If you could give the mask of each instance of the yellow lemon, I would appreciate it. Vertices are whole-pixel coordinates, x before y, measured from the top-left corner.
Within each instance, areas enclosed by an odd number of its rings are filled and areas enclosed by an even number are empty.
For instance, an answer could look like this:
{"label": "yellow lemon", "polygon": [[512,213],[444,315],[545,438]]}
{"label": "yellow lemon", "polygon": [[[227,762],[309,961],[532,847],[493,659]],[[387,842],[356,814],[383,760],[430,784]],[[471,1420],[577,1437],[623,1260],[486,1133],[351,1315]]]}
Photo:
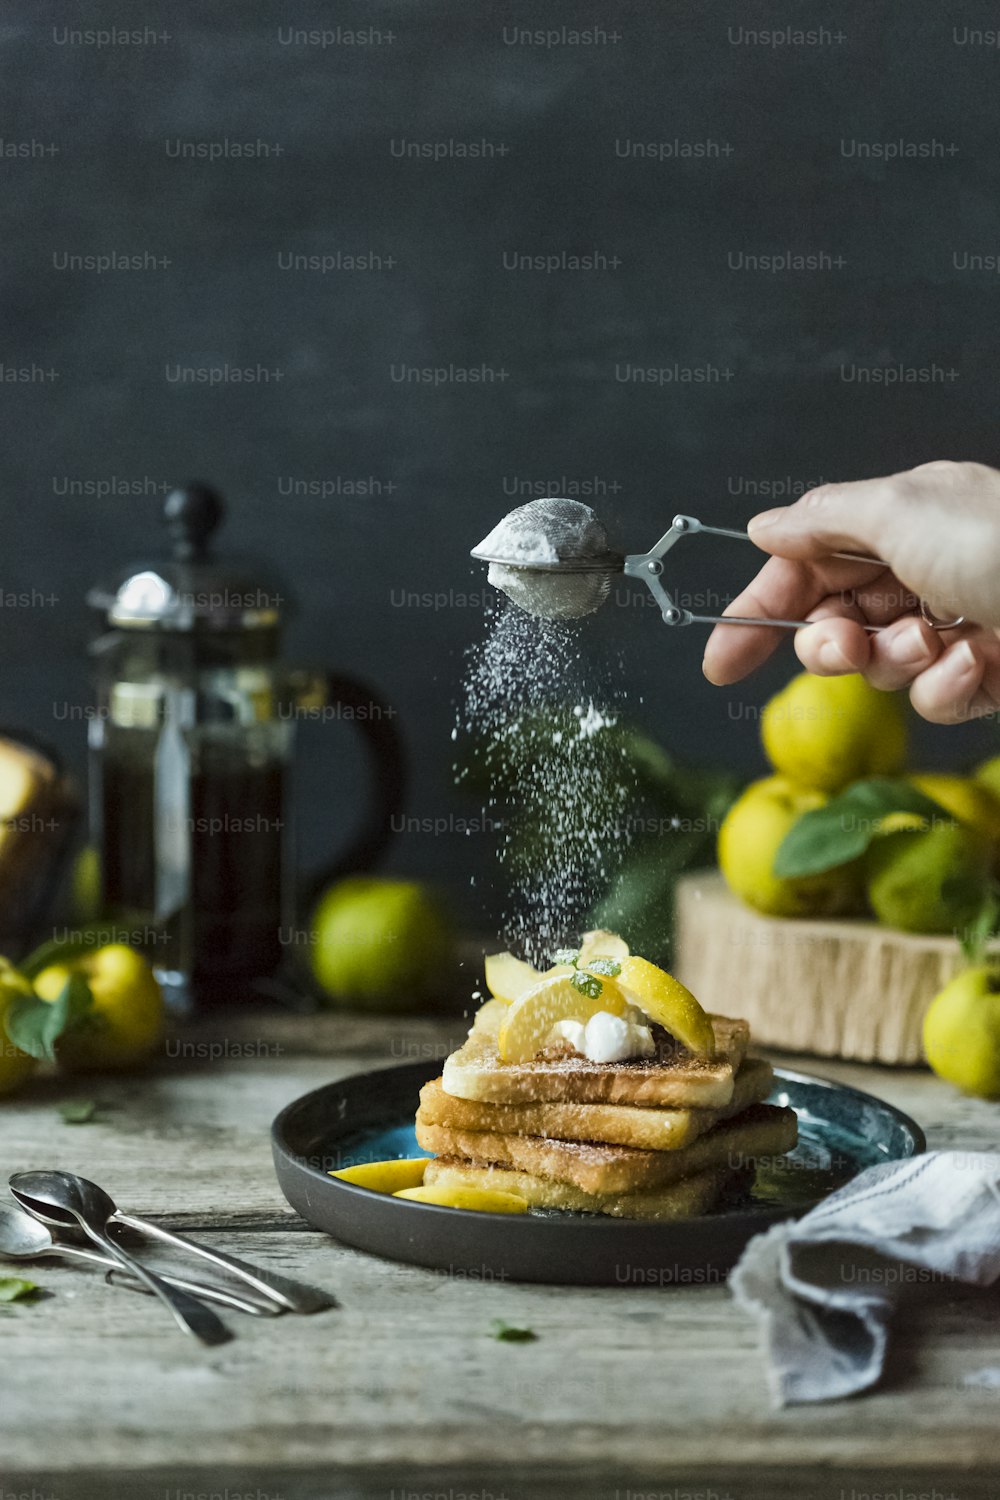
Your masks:
{"label": "yellow lemon", "polygon": [[396,1159],[358,1164],[339,1170],[331,1171],[328,1175],[352,1184],[383,1193],[393,1194],[422,1186],[427,1162],[426,1158],[415,1159]]}
{"label": "yellow lemon", "polygon": [[579,981],[590,988],[591,994],[579,988],[569,973],[544,977],[539,984],[511,1004],[501,1022],[497,1039],[501,1061],[516,1062],[531,1060],[544,1045],[554,1024],[560,1020],[571,1019],[585,1022],[603,1010],[621,1016],[628,1012],[628,1002],[613,978],[581,975]]}
{"label": "yellow lemon", "polygon": [[760,723],[764,749],[775,770],[801,785],[833,794],[857,779],[899,772],[906,761],[907,725],[902,702],[895,696],[875,690],[859,675],[822,678],[804,672],[796,677],[765,706]]}
{"label": "yellow lemon", "polygon": [[397,1192],[393,1196],[411,1201],[453,1208],[493,1213],[519,1214],[528,1212],[527,1200],[513,1193],[497,1190],[429,1185],[411,1188]]}
{"label": "yellow lemon", "polygon": [[493,997],[510,1003],[538,983],[543,976],[534,966],[518,958],[510,951],[486,956],[484,964],[487,987]]}
{"label": "yellow lemon", "polygon": [[65,1033],[56,1043],[58,1065],[74,1072],[128,1069],[145,1061],[159,1043],[164,1025],[164,1007],[160,988],[147,961],[136,951],[121,943],[103,946],[65,963],[52,965],[42,971],[34,980],[35,993],[47,1002],[56,1000],[72,974],[80,974],[88,981],[94,1002],[92,1010],[84,1016],[79,1026]]}
{"label": "yellow lemon", "polygon": [[1000,842],[1000,800],[990,789],[988,785],[973,778],[948,773],[922,772],[908,776],[907,780],[919,790],[939,804],[948,814],[964,823],[977,829],[993,843]]}
{"label": "yellow lemon", "polygon": [[841,866],[820,874],[794,878],[779,878],[772,871],[778,847],[801,814],[823,806],[829,800],[825,794],[799,785],[777,774],[751,784],[729,811],[720,829],[717,849],[720,868],[731,890],[751,907],[770,916],[822,916],[857,910],[859,903],[859,875],[854,865]]}
{"label": "yellow lemon", "polygon": [[995,798],[1000,799],[1000,755],[989,758],[977,765],[972,772],[972,778],[977,784],[986,788]]}
{"label": "yellow lemon", "polygon": [[673,976],[645,959],[629,956],[623,960],[617,982],[627,999],[644,1011],[647,1016],[664,1027],[679,1041],[693,1053],[712,1057],[715,1049],[715,1038],[710,1018],[693,994]]}
{"label": "yellow lemon", "polygon": [[629,945],[617,934],[601,929],[589,931],[584,934],[577,962],[579,968],[586,968],[596,958],[606,958],[620,963],[629,956]]}
{"label": "yellow lemon", "polygon": [[1000,977],[995,968],[980,966],[965,970],[950,981],[931,1003],[924,1020],[923,1033],[924,1048],[928,1063],[937,1074],[965,1092],[985,1099],[1000,1099]]}

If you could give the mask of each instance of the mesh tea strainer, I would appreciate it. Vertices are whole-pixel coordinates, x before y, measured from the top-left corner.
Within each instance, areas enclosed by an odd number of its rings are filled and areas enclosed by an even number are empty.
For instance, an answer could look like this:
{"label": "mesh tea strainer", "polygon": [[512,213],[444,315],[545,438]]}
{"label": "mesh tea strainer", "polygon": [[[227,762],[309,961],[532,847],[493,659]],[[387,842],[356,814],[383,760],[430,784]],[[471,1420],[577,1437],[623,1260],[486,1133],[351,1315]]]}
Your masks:
{"label": "mesh tea strainer", "polygon": [[[664,556],[684,537],[700,534],[750,542],[747,532],[708,525],[689,515],[675,515],[669,529],[648,553],[623,555],[611,549],[605,527],[591,507],[572,499],[552,497],[533,500],[507,514],[470,555],[489,564],[488,580],[529,614],[550,619],[573,619],[595,612],[607,599],[614,576],[624,574],[647,584],[667,625],[719,624],[798,629],[811,623],[803,620],[699,614],[678,605],[662,582]],[[963,623],[963,616],[949,621],[937,619],[923,601],[918,601],[922,618],[934,629],[951,629]],[[832,556],[888,568],[884,560],[838,551]],[[885,627],[867,624],[864,628],[874,633]]]}

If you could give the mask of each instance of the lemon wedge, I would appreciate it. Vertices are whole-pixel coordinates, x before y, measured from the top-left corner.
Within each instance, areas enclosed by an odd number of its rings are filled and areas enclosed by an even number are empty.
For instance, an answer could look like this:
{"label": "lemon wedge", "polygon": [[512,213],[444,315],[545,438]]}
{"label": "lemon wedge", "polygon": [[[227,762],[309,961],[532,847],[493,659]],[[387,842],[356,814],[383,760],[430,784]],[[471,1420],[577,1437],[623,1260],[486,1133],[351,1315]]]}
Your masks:
{"label": "lemon wedge", "polygon": [[699,1002],[687,988],[671,975],[645,959],[629,956],[623,960],[616,982],[625,998],[637,1006],[655,1022],[663,1026],[679,1041],[693,1053],[708,1056],[714,1055],[715,1041],[711,1020]]}
{"label": "lemon wedge", "polygon": [[508,951],[486,956],[485,961],[485,975],[487,987],[493,997],[510,1003],[537,984],[543,975],[531,965]]}
{"label": "lemon wedge", "polygon": [[589,983],[594,992],[589,994],[574,985],[571,969],[544,977],[537,985],[511,1004],[501,1022],[497,1038],[499,1053],[502,1062],[530,1061],[544,1045],[554,1024],[566,1018],[585,1022],[603,1010],[622,1017],[628,1012],[628,1001],[616,981],[612,978],[581,975],[581,981]]}
{"label": "lemon wedge", "polygon": [[454,1186],[452,1187],[429,1185],[414,1187],[396,1192],[394,1196],[412,1201],[454,1208],[484,1212],[515,1214],[527,1213],[528,1202],[519,1195],[505,1191]]}
{"label": "lemon wedge", "polygon": [[415,1190],[422,1185],[428,1158],[414,1159],[396,1159],[359,1164],[329,1173],[332,1177],[379,1192],[395,1194],[402,1190]]}
{"label": "lemon wedge", "polygon": [[629,948],[627,943],[615,933],[599,929],[585,932],[577,961],[578,967],[587,968],[589,963],[596,958],[606,958],[620,963],[629,957]]}

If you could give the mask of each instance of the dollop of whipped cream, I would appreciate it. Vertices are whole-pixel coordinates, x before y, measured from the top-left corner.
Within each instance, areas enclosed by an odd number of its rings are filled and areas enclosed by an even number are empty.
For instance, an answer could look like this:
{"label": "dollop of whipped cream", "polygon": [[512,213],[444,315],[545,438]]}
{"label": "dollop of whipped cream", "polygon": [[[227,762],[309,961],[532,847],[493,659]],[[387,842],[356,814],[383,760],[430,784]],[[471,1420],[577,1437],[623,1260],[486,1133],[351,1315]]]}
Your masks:
{"label": "dollop of whipped cream", "polygon": [[559,1040],[566,1043],[582,1056],[595,1063],[609,1063],[651,1056],[655,1053],[655,1045],[650,1028],[637,1018],[643,1013],[636,1011],[632,1015],[618,1016],[606,1011],[600,1011],[585,1023],[570,1019],[559,1020],[553,1027],[548,1040]]}

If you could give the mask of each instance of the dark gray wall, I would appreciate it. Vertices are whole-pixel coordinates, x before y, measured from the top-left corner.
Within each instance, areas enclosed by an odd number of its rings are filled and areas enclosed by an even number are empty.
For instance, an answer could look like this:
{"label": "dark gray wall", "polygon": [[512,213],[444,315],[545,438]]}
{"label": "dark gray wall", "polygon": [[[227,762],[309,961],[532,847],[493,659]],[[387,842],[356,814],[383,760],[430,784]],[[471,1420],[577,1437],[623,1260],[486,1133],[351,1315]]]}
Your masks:
{"label": "dark gray wall", "polygon": [[[160,487],[197,473],[232,496],[232,537],[281,563],[302,601],[291,643],[300,654],[363,672],[399,705],[416,772],[410,810],[419,816],[464,809],[449,787],[450,733],[463,649],[483,631],[481,604],[399,605],[400,591],[483,590],[466,551],[514,501],[505,486],[598,477],[599,503],[631,548],[648,546],[679,507],[732,525],[761,508],[748,483],[866,476],[941,456],[997,459],[997,275],[958,269],[956,257],[1000,252],[1000,48],[967,40],[966,28],[997,25],[995,8],[904,0],[822,5],[744,3],[490,4],[456,0],[86,6],[8,0],[0,25],[4,142],[46,154],[3,158],[2,363],[58,374],[2,386],[3,589],[57,594],[59,604],[2,610],[2,717],[50,733],[81,761],[82,726],[54,716],[53,705],[84,702],[80,596],[95,573],[151,546]],[[700,677],[701,632],[668,633],[650,611],[618,606],[593,626],[601,650],[620,651],[637,714],[677,752],[757,768],[756,725],[742,713],[791,672],[790,656],[732,696],[708,689]],[[305,784],[313,854],[326,847],[321,824],[351,820],[361,784],[347,729],[312,730]],[[446,872],[457,890],[490,859],[487,839],[402,838],[398,867]],[[492,385],[397,384],[390,371],[397,365],[504,369]],[[599,254],[606,269],[549,273],[504,269],[504,253]],[[167,377],[179,365],[218,369],[226,364],[278,372],[264,384],[185,385]],[[484,159],[397,159],[400,142],[487,142],[504,152]],[[58,268],[53,257],[145,253],[170,265],[103,274]],[[924,733],[926,757],[953,761],[991,746],[989,729]],[[281,255],[391,256],[381,271],[282,271]],[[598,26],[597,44],[509,45],[513,28]],[[842,367],[900,365],[930,373],[926,383],[886,388],[843,379]],[[218,161],[177,159],[177,142],[215,143],[264,142],[272,154]],[[285,45],[286,29],[377,27],[381,42]],[[63,28],[117,26],[157,33],[140,45],[65,41]],[[339,486],[370,477],[382,491],[368,497],[282,495],[290,480]],[[736,270],[740,255],[825,255],[820,270]],[[735,546],[713,554],[711,585],[724,596],[747,571],[749,559]],[[744,30],[789,26],[825,28],[818,42],[775,46],[745,40]],[[854,142],[930,143],[930,157],[884,161],[854,155]],[[625,366],[718,371],[701,384],[621,380]],[[57,494],[68,481],[92,480],[152,491],[99,498]],[[632,141],[663,144],[663,161],[621,155]],[[671,156],[674,141],[715,144],[706,157]]]}

